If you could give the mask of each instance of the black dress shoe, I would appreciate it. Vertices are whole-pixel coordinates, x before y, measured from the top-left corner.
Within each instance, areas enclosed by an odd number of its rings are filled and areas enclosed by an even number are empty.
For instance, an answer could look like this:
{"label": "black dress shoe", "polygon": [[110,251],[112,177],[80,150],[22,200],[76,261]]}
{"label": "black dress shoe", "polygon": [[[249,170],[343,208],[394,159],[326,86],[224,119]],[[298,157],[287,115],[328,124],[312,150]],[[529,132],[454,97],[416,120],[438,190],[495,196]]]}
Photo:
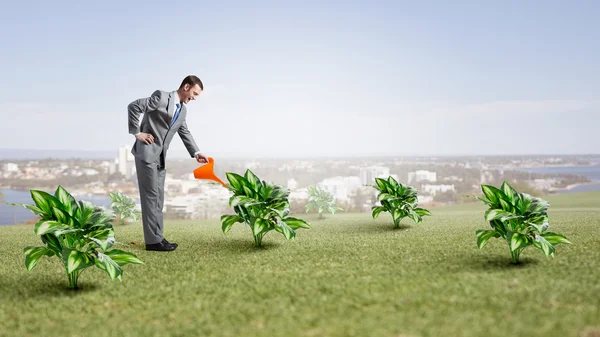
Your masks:
{"label": "black dress shoe", "polygon": [[169,244],[174,246],[177,247],[178,247],[178,244],[176,243],[171,243],[167,241],[167,240],[163,238],[162,243],[165,244],[169,245]]}
{"label": "black dress shoe", "polygon": [[153,251],[172,251],[176,249],[178,247],[171,244],[166,244],[163,242],[158,242],[160,243],[152,244],[146,244],[146,250]]}

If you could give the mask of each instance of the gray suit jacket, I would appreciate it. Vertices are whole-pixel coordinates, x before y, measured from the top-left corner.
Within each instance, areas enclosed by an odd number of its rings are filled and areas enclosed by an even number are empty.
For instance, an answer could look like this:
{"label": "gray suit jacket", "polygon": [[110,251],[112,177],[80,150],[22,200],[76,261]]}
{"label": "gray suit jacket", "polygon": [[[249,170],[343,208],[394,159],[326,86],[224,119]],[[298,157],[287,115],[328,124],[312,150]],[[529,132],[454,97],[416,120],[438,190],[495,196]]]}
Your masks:
{"label": "gray suit jacket", "polygon": [[[162,155],[164,159],[174,134],[178,133],[191,157],[199,150],[193,137],[188,129],[186,121],[186,116],[187,112],[185,104],[182,105],[178,118],[171,128],[170,124],[176,108],[172,95],[177,95],[175,93],[157,90],[149,97],[137,99],[128,105],[128,121],[129,133],[134,135],[139,132],[150,133],[154,138],[154,143],[150,144],[145,143],[136,139],[131,152],[136,157],[148,163],[153,163]],[[144,113],[141,123],[139,124],[140,114]]]}

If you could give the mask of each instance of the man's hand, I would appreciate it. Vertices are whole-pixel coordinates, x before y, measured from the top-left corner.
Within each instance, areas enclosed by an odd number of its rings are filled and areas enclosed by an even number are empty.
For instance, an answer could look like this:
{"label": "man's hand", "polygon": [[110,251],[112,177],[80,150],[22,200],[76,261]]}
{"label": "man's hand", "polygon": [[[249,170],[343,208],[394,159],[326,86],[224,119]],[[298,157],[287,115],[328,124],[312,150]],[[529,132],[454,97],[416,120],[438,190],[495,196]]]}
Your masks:
{"label": "man's hand", "polygon": [[137,136],[136,134],[136,139],[137,139],[146,144],[150,144],[154,143],[154,137],[150,134],[141,132]]}
{"label": "man's hand", "polygon": [[198,162],[201,163],[208,163],[208,157],[201,153],[197,153],[195,157]]}

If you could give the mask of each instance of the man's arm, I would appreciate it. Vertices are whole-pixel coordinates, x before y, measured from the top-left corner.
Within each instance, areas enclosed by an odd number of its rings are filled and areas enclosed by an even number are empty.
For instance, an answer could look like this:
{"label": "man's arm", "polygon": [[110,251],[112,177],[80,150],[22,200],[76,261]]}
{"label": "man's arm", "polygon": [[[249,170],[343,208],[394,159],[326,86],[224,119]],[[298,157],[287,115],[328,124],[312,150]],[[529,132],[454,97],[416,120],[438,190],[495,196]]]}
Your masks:
{"label": "man's arm", "polygon": [[184,120],[181,125],[178,129],[177,131],[191,157],[194,157],[200,153],[200,152],[192,135],[187,126],[187,122]]}
{"label": "man's arm", "polygon": [[208,158],[203,154],[199,151],[194,139],[187,127],[187,122],[184,120],[182,124],[178,129],[178,133],[190,155],[194,158],[200,163],[208,163]]}
{"label": "man's arm", "polygon": [[156,110],[161,100],[161,90],[156,90],[150,97],[138,99],[132,102],[128,106],[128,123],[129,133],[138,136],[136,135],[140,135],[139,124],[140,115],[147,112]]}

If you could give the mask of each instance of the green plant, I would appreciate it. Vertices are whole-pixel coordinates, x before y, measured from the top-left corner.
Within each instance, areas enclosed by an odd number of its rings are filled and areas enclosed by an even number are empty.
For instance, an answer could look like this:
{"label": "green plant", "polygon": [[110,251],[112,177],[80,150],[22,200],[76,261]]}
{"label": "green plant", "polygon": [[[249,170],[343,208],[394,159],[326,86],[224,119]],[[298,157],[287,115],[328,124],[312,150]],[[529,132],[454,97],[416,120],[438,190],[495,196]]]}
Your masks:
{"label": "green plant", "polygon": [[387,180],[382,178],[375,179],[377,185],[371,185],[379,191],[377,198],[380,202],[382,206],[372,206],[372,215],[373,219],[377,218],[381,212],[388,212],[391,214],[395,228],[399,228],[399,224],[402,219],[406,217],[410,218],[416,223],[422,222],[422,216],[431,216],[430,211],[422,208],[418,208],[417,190],[413,187],[399,183],[390,175]]}
{"label": "green plant", "polygon": [[244,176],[233,173],[226,173],[229,184],[228,189],[234,193],[229,201],[229,205],[235,210],[236,215],[224,215],[221,217],[222,225],[222,230],[225,234],[229,231],[234,223],[246,223],[250,228],[254,237],[255,246],[260,247],[262,244],[262,239],[269,231],[274,230],[282,234],[287,240],[294,239],[296,234],[295,230],[301,228],[308,229],[312,227],[305,221],[294,217],[289,217],[289,200],[288,202],[289,191],[283,187],[263,181],[261,182],[256,175],[247,169]]}
{"label": "green plant", "polygon": [[115,242],[113,224],[114,215],[111,211],[83,201],[78,202],[60,185],[54,195],[42,191],[30,190],[34,205],[24,204],[11,204],[15,206],[23,206],[30,210],[41,218],[34,226],[34,233],[40,236],[44,246],[29,246],[24,249],[26,269],[30,272],[37,264],[42,256],[56,256],[63,262],[69,282],[69,288],[78,289],[78,280],[81,274],[86,268],[94,266],[108,273],[112,280],[117,279],[122,280],[122,266],[129,263],[134,264],[144,264],[135,254],[116,249],[110,249]]}
{"label": "green plant", "polygon": [[493,229],[476,231],[478,249],[482,249],[491,238],[503,238],[507,242],[512,258],[512,263],[518,264],[522,250],[531,245],[541,250],[545,255],[554,257],[555,249],[554,245],[562,243],[567,244],[571,243],[565,236],[547,231],[549,226],[547,211],[549,207],[549,203],[541,198],[537,198],[525,193],[517,193],[508,183],[504,182],[499,189],[488,185],[480,185],[485,197],[475,197],[490,207],[485,214],[485,219]]}
{"label": "green plant", "polygon": [[307,188],[309,196],[308,203],[305,207],[307,213],[308,212],[313,209],[317,210],[319,215],[319,219],[323,219],[323,212],[329,212],[335,216],[336,211],[343,210],[343,209],[335,204],[333,195],[327,191],[318,187],[310,186]]}
{"label": "green plant", "polygon": [[112,193],[114,192],[109,192],[111,200],[111,204],[110,206],[114,212],[118,217],[120,223],[125,224],[126,219],[133,219],[131,220],[136,221],[141,217],[141,213],[135,210],[135,200],[125,195],[120,192]]}

